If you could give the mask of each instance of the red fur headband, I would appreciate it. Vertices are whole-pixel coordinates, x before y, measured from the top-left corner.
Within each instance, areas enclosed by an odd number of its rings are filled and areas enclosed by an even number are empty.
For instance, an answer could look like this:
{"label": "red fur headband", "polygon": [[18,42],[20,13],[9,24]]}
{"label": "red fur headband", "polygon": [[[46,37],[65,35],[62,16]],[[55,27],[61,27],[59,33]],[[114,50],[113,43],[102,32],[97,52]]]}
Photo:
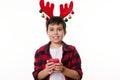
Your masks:
{"label": "red fur headband", "polygon": [[[69,17],[68,18],[71,19],[71,16],[68,14],[71,14],[69,13],[74,14],[73,9],[73,1],[71,1],[69,5],[69,7],[67,3],[63,5],[64,4],[60,4],[59,9],[60,7],[60,15],[58,16],[60,16],[64,19],[65,18],[65,22],[66,22],[69,20],[66,18],[65,17],[69,15]],[[54,16],[53,13],[54,7],[54,3],[49,4],[51,3],[49,2],[47,2],[45,6],[44,4],[44,0],[40,0],[39,4],[41,9],[40,10],[39,12],[42,13],[43,12],[47,15],[46,20],[49,19],[49,18]],[[42,15],[43,19],[45,17],[43,13]]]}

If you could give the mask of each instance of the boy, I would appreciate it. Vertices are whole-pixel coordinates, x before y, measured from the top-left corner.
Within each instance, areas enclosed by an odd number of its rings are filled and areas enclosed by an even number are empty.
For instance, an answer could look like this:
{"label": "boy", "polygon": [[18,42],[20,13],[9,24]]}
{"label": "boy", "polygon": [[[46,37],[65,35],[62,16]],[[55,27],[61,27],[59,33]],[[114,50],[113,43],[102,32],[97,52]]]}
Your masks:
{"label": "boy", "polygon": [[[47,44],[41,47],[36,51],[35,58],[34,66],[35,66],[33,73],[34,79],[37,80],[81,80],[82,76],[81,61],[80,57],[75,47],[71,45],[69,45],[62,41],[62,40],[66,33],[66,24],[63,19],[63,18],[55,16],[51,17],[47,22],[46,20],[46,31],[48,36],[50,40],[51,41]],[[55,63],[54,62],[50,62],[49,59],[59,59],[59,62]]]}

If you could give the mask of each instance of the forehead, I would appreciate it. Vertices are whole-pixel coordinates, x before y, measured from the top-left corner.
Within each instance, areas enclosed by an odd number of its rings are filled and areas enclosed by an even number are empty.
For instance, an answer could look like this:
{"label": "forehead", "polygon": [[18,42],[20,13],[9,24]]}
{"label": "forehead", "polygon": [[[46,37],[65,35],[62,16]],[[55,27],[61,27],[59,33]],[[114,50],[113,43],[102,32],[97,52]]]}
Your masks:
{"label": "forehead", "polygon": [[48,27],[49,28],[63,28],[63,25],[62,24],[58,24],[52,23],[53,24],[49,24]]}

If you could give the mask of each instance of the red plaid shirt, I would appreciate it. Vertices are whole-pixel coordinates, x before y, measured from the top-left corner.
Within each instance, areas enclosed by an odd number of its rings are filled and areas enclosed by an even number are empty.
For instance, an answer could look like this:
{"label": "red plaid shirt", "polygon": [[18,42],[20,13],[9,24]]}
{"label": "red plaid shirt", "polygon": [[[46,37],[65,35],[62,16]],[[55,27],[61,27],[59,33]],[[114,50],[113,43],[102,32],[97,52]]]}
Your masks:
{"label": "red plaid shirt", "polygon": [[[62,62],[65,67],[72,69],[77,71],[81,77],[82,79],[83,72],[82,74],[81,64],[81,60],[79,55],[75,47],[70,45],[68,45],[63,42],[62,41],[63,50],[63,54],[61,62]],[[41,47],[36,51],[35,56],[34,69],[33,74],[34,80],[39,80],[37,77],[39,72],[45,68],[46,61],[51,58],[52,58],[49,51],[50,43],[49,41],[49,43]],[[66,76],[65,76],[66,80],[75,80],[70,78]],[[49,80],[49,76],[48,76],[44,79],[42,80]],[[79,80],[81,80],[80,78]]]}

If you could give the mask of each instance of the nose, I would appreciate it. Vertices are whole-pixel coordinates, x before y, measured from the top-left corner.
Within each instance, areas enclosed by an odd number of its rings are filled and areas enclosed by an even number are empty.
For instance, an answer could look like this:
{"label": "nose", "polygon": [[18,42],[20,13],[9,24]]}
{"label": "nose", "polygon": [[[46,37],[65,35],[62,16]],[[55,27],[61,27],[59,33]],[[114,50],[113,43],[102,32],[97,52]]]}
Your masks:
{"label": "nose", "polygon": [[58,34],[58,30],[54,30],[54,34]]}

